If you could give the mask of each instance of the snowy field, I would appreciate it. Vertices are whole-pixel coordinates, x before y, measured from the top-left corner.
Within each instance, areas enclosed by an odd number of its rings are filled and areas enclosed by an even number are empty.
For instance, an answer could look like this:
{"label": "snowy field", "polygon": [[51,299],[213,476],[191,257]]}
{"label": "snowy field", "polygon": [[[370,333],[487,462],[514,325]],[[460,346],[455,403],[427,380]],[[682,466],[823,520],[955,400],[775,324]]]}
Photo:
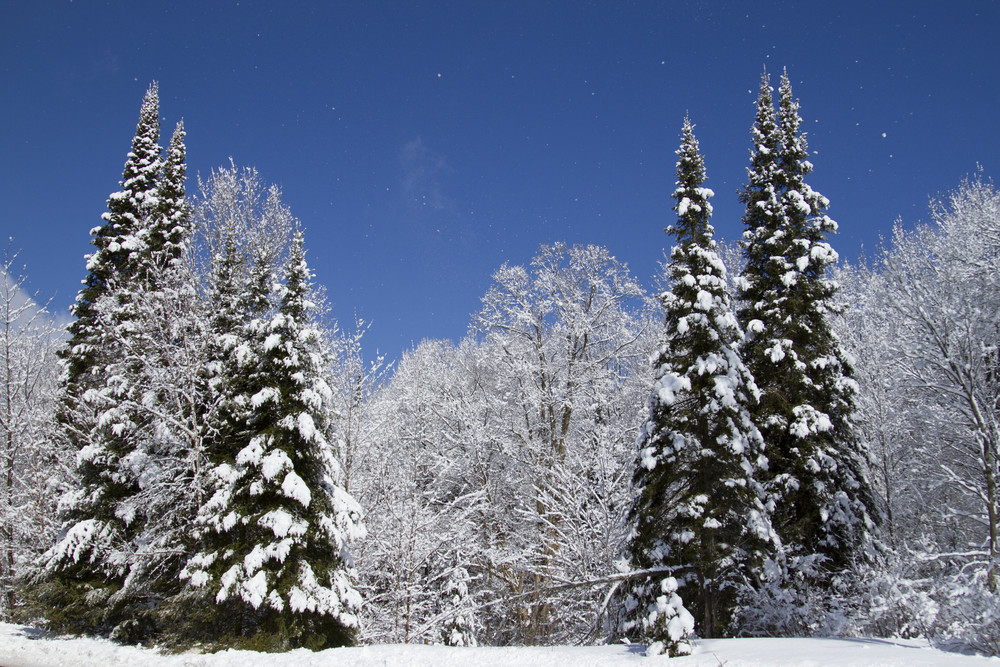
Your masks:
{"label": "snowy field", "polygon": [[456,648],[416,645],[381,645],[327,650],[318,653],[302,650],[281,654],[260,654],[243,651],[230,651],[209,655],[163,655],[151,650],[120,646],[104,640],[43,638],[36,632],[22,626],[0,624],[0,667],[106,667],[112,665],[151,665],[155,667],[251,667],[258,664],[273,667],[300,667],[328,665],[340,667],[397,666],[455,667],[471,665],[477,667],[507,666],[566,667],[669,664],[676,667],[712,666],[743,667],[773,665],[942,667],[947,666],[1000,665],[1000,659],[958,655],[937,650],[920,641],[843,639],[732,639],[696,641],[693,656],[673,659],[662,657],[646,658],[639,646],[476,648]]}

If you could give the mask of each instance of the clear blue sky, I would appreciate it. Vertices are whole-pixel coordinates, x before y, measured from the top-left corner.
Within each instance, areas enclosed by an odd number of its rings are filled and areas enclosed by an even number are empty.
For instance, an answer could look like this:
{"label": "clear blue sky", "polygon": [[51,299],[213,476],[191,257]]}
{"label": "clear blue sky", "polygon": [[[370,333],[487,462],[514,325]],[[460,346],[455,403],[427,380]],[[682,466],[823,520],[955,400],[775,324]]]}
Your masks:
{"label": "clear blue sky", "polygon": [[257,167],[265,180],[282,186],[286,203],[305,226],[308,259],[332,299],[337,319],[348,324],[356,312],[374,323],[367,344],[392,356],[426,338],[460,338],[501,263],[528,263],[539,244],[557,241],[604,244],[648,286],[667,247],[676,149],[683,117],[689,111],[705,154],[719,237],[735,240],[742,230],[736,192],[745,177],[756,91],[763,67],[777,75],[786,66],[801,104],[815,169],[811,184],[831,200],[830,214],[842,227],[831,243],[848,260],[875,244],[896,219],[926,219],[928,198],[947,191],[982,164],[986,177],[996,176],[1000,151],[999,2],[568,2],[403,2],[127,2],[3,0],[0,4],[0,231],[22,250],[33,290],[54,298],[53,309],[68,309],[84,276],[89,237],[117,184],[148,83],[159,81],[164,142],[178,119],[185,119],[190,177],[227,163]]}

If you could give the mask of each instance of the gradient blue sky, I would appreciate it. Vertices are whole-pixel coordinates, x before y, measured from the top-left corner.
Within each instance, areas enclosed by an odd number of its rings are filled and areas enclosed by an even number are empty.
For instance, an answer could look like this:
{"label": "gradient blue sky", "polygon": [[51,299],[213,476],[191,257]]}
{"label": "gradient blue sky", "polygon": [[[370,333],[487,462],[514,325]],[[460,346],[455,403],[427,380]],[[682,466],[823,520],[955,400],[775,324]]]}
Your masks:
{"label": "gradient blue sky", "polygon": [[144,91],[151,80],[159,81],[164,143],[178,118],[186,122],[190,180],[228,162],[257,167],[264,180],[282,186],[285,201],[305,226],[309,260],[345,325],[356,312],[373,323],[366,347],[395,356],[425,338],[460,338],[501,263],[527,263],[541,242],[606,244],[648,287],[669,242],[662,229],[671,222],[675,151],[683,118],[689,111],[705,154],[718,237],[735,240],[742,230],[736,192],[744,180],[756,92],[762,70],[790,73],[816,167],[811,184],[831,200],[830,213],[842,230],[831,242],[845,259],[874,246],[898,217],[909,223],[927,218],[928,198],[949,191],[981,164],[987,177],[995,175],[1000,144],[999,2],[549,2],[534,0],[503,2],[130,2],[0,1],[0,232],[13,238],[34,289],[65,312],[84,275],[90,228],[99,224],[108,194],[116,190]]}

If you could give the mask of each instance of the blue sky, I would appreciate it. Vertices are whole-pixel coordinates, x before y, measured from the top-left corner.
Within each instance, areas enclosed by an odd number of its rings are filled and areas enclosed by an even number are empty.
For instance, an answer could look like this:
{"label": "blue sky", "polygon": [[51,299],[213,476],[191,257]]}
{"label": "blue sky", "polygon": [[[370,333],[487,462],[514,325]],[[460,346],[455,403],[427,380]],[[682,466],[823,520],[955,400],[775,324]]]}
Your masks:
{"label": "blue sky", "polygon": [[185,119],[190,177],[228,163],[256,167],[267,182],[281,185],[285,201],[305,226],[308,258],[343,324],[357,313],[373,323],[366,346],[394,356],[425,338],[460,338],[501,263],[528,263],[539,244],[557,241],[604,244],[649,286],[669,241],[675,157],[683,116],[690,113],[706,159],[718,237],[733,240],[742,230],[736,193],[744,178],[760,72],[789,70],[816,167],[810,184],[831,200],[830,214],[841,226],[831,243],[848,260],[876,245],[898,217],[909,223],[927,218],[928,198],[949,191],[981,164],[986,177],[996,176],[1000,142],[997,34],[1000,29],[1000,2],[952,2],[505,2],[124,2],[3,0],[0,4],[0,230],[21,253],[32,287],[58,311],[69,307],[84,276],[90,228],[98,225],[109,193],[116,190],[144,91],[152,80],[159,81],[164,143],[177,120]]}

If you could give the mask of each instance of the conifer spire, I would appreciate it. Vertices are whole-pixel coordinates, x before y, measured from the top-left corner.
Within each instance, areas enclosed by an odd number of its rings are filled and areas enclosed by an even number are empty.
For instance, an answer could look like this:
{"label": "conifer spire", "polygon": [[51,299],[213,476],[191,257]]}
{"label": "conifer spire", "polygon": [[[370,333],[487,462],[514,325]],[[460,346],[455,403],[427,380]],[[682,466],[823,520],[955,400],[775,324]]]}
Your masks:
{"label": "conifer spire", "polygon": [[[649,401],[649,415],[639,437],[639,451],[633,481],[637,496],[629,515],[635,530],[628,549],[633,569],[669,568],[679,587],[675,590],[695,613],[700,636],[717,637],[726,632],[739,592],[747,587],[772,535],[755,474],[766,462],[760,435],[750,418],[750,406],[756,402],[757,388],[735,349],[742,338],[727,290],[726,270],[717,253],[710,220],[712,191],[705,187],[704,163],[689,118],[685,118],[677,165],[677,187],[673,194],[678,221],[666,230],[675,237],[669,268],[672,288],[659,296],[665,312],[665,328],[656,364],[656,380]],[[662,633],[671,621],[659,618],[660,578],[648,578],[634,587],[631,603],[638,616],[631,626],[648,641],[662,641],[674,653],[679,638]]]}
{"label": "conifer spire", "polygon": [[145,236],[146,255],[143,259],[146,266],[145,280],[176,264],[182,255],[192,233],[191,212],[185,198],[186,157],[184,121],[179,121],[176,127],[166,151],[153,200],[155,204],[150,214],[151,219],[147,225]]}
{"label": "conifer spire", "polygon": [[92,377],[101,365],[95,357],[101,346],[100,329],[96,323],[95,304],[118,284],[127,282],[130,271],[132,254],[142,246],[136,234],[142,229],[142,219],[149,211],[150,202],[155,201],[154,193],[160,166],[158,87],[154,81],[145,93],[132,145],[124,167],[119,190],[108,197],[108,211],[102,215],[104,224],[91,230],[94,252],[87,256],[87,276],[72,308],[75,319],[69,328],[72,339],[62,355],[67,364],[68,400],[77,403],[88,387],[93,386]]}
{"label": "conifer spire", "polygon": [[824,273],[838,258],[825,237],[836,230],[836,224],[824,214],[829,202],[804,181],[812,169],[800,124],[799,107],[786,72],[781,78],[777,124],[766,75],[758,98],[748,182],[740,194],[745,205],[743,249],[747,265],[738,280],[741,322],[749,337],[741,349],[763,395],[754,419],[761,427],[771,461],[766,485],[774,510],[772,520],[789,556],[789,566],[819,581],[830,582],[830,573],[845,569],[859,546],[867,541],[870,528],[871,492],[863,471],[861,445],[850,424],[855,387],[848,362],[828,321],[836,286]]}
{"label": "conifer spire", "polygon": [[147,90],[141,107],[139,121],[128,158],[124,167],[119,191],[111,194],[108,200],[108,212],[104,214],[105,226],[97,235],[101,240],[108,239],[103,246],[94,241],[98,248],[110,254],[108,261],[116,270],[120,279],[126,279],[134,270],[131,260],[133,253],[142,249],[145,228],[158,203],[156,195],[161,169],[160,123],[159,114],[158,84],[154,81]]}

